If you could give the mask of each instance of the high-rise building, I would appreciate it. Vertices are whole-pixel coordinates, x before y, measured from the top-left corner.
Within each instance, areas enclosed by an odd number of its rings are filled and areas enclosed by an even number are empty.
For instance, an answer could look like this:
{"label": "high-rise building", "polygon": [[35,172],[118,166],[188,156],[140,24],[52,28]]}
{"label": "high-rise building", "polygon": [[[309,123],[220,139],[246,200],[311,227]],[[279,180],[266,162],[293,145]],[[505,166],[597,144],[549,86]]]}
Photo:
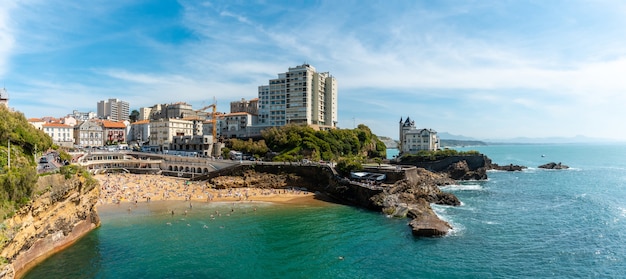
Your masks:
{"label": "high-rise building", "polygon": [[258,86],[259,110],[258,126],[282,126],[290,123],[307,125],[322,129],[337,128],[337,80],[327,72],[320,73],[312,66],[307,64],[289,68],[288,72],[278,74],[278,78],[269,80],[269,85]]}
{"label": "high-rise building", "polygon": [[103,100],[97,103],[97,117],[103,119],[108,119],[114,121],[120,121],[129,120],[130,111],[129,108],[129,103],[118,99],[110,99],[106,101]]}

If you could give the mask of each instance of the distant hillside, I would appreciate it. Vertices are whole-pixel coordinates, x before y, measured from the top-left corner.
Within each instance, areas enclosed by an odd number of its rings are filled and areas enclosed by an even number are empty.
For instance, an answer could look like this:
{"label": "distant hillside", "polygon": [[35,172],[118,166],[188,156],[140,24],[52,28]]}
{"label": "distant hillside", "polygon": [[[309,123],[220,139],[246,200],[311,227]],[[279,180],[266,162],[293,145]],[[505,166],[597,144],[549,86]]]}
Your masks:
{"label": "distant hillside", "polygon": [[476,140],[462,140],[444,139],[440,139],[440,143],[441,147],[445,148],[446,147],[454,147],[473,146],[485,146],[488,144],[484,142]]}
{"label": "distant hillside", "polygon": [[385,145],[387,149],[391,149],[398,148],[398,142],[395,140],[389,137],[382,136],[378,136],[379,140],[383,142]]}
{"label": "distant hillside", "polygon": [[442,132],[438,133],[439,138],[443,140],[451,140],[470,141],[478,141],[478,139],[473,138],[460,135],[456,135],[445,132]]}

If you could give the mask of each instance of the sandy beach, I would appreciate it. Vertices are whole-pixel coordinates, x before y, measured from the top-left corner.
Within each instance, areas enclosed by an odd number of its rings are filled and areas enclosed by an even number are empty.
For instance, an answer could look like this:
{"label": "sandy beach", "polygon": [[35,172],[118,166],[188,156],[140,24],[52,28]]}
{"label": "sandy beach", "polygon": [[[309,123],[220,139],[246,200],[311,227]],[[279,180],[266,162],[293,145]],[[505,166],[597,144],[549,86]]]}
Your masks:
{"label": "sandy beach", "polygon": [[94,176],[100,182],[101,192],[98,205],[129,203],[135,204],[156,201],[179,201],[202,202],[246,202],[257,201],[281,203],[305,203],[313,201],[315,197],[314,193],[297,189],[269,189],[247,188],[215,189],[209,182],[194,182],[184,179],[160,175],[116,174],[105,174]]}

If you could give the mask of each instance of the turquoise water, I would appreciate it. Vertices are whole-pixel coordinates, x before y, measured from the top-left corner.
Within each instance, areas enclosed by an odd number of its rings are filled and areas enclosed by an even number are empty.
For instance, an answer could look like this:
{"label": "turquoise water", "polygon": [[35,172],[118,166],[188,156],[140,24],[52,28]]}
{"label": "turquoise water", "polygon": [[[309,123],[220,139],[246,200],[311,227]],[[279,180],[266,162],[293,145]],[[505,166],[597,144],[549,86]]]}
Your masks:
{"label": "turquoise water", "polygon": [[[489,146],[464,149],[478,149],[499,164],[523,164],[532,168],[523,172],[489,172],[489,181],[469,182],[443,188],[459,196],[464,205],[458,207],[434,206],[439,215],[449,221],[455,228],[447,237],[418,239],[411,236],[406,219],[391,219],[377,213],[340,205],[310,204],[306,205],[244,204],[195,204],[187,216],[169,214],[170,209],[181,212],[189,205],[182,202],[160,206],[142,205],[128,213],[124,208],[102,209],[102,226],[69,248],[45,261],[30,272],[25,278],[622,278],[626,275],[626,145],[524,145],[520,146]],[[570,170],[558,171],[535,169],[539,165],[552,161],[572,166]],[[222,215],[210,219],[217,209]]]}

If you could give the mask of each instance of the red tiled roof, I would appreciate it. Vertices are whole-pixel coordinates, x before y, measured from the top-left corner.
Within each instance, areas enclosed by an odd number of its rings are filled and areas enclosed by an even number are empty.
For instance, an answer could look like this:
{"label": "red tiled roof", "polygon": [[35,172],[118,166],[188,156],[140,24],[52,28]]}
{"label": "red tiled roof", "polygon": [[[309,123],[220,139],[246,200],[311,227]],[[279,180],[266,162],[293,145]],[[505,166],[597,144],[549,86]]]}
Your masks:
{"label": "red tiled roof", "polygon": [[106,120],[102,120],[102,125],[103,123],[104,128],[122,128],[122,129],[126,128],[126,125],[122,122],[117,122]]}

